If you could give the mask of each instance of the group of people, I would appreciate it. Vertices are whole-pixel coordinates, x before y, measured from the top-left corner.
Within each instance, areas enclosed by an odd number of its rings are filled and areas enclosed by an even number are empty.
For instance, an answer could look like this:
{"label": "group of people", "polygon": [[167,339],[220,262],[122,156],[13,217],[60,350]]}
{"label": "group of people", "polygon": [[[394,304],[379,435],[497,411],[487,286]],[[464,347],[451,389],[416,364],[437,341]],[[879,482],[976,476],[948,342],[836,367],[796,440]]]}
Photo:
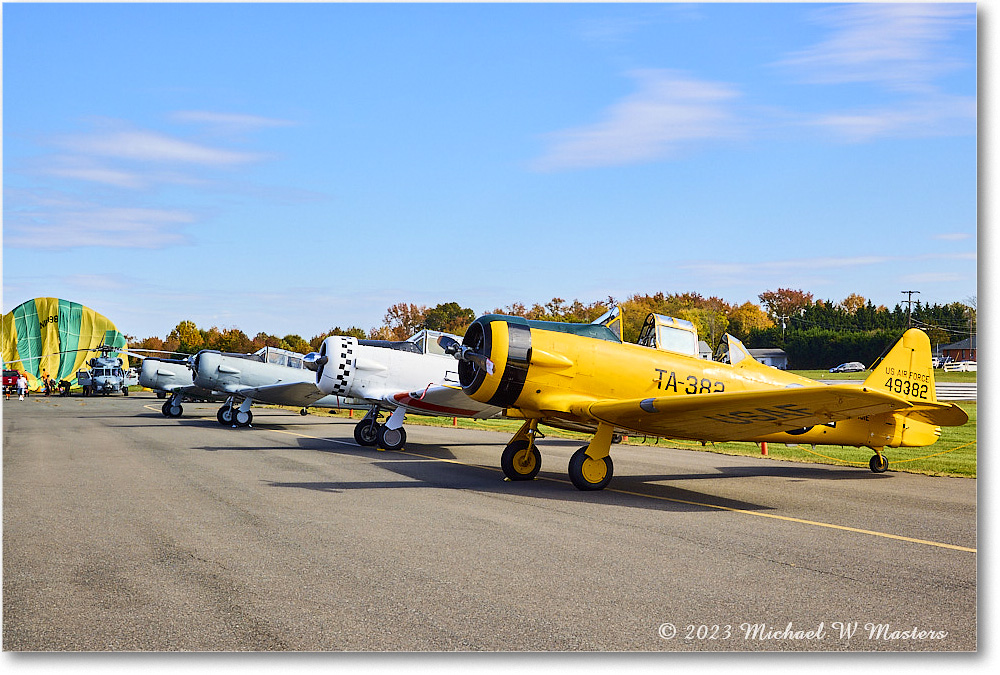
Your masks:
{"label": "group of people", "polygon": [[[28,392],[28,381],[25,373],[18,372],[18,376],[14,387],[18,394],[19,400],[23,400]],[[42,384],[42,388],[44,395],[48,396],[56,389],[56,380],[49,378],[47,371],[43,373],[40,379]]]}

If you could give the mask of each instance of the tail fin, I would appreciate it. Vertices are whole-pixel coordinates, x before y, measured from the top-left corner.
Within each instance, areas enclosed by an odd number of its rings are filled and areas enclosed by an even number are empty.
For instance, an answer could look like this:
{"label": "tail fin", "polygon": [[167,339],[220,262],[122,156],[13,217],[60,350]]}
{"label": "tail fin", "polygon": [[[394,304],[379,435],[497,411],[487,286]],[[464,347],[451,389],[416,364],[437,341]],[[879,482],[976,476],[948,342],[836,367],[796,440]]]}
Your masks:
{"label": "tail fin", "polygon": [[872,373],[864,382],[864,387],[880,391],[885,391],[915,402],[936,402],[935,382],[931,357],[931,348],[928,336],[920,329],[911,329],[906,331],[881,362],[877,364]]}

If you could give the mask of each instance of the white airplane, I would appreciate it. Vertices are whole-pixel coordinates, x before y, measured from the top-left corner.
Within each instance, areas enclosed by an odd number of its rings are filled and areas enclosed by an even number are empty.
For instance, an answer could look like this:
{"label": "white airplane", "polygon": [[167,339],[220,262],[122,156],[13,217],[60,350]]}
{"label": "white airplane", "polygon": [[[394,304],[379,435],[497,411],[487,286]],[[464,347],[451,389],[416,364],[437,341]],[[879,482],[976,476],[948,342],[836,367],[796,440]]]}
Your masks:
{"label": "white airplane", "polygon": [[[343,336],[330,336],[323,341],[319,352],[305,356],[305,367],[316,372],[315,385],[325,394],[354,397],[367,401],[371,406],[370,412],[355,426],[354,437],[360,446],[376,445],[387,450],[398,450],[405,444],[406,434],[403,425],[406,411],[428,415],[455,417],[489,418],[502,414],[503,408],[474,401],[463,393],[459,382],[458,362],[438,344],[438,338],[443,336],[460,341],[458,337],[425,328],[406,341],[396,342],[364,340]],[[379,413],[384,408],[393,411],[384,423],[379,422]]]}
{"label": "white airplane", "polygon": [[216,415],[220,424],[241,427],[250,426],[253,416],[250,408],[254,402],[301,407],[304,416],[307,407],[319,407],[343,409],[367,409],[370,404],[340,395],[327,395],[318,389],[311,372],[303,368],[304,355],[275,347],[265,347],[252,354],[234,354],[211,350],[204,350],[195,355],[191,361],[194,385],[229,396]]}
{"label": "white airplane", "polygon": [[172,359],[148,357],[143,359],[139,374],[139,385],[170,396],[160,411],[167,417],[180,417],[183,413],[182,402],[187,399],[225,400],[227,396],[195,385],[193,373],[188,359]]}

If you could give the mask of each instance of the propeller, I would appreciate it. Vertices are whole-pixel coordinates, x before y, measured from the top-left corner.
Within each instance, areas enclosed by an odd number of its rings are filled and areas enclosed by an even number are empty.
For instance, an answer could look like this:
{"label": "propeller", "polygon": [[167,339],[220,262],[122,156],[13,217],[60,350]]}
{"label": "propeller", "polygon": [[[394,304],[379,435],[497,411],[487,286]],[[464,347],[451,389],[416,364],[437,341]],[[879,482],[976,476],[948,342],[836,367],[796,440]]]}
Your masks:
{"label": "propeller", "polygon": [[440,335],[437,340],[438,344],[443,348],[446,354],[453,355],[457,360],[471,363],[486,371],[491,376],[494,372],[494,363],[485,355],[474,351],[473,348],[463,345],[453,338],[445,335]]}
{"label": "propeller", "polygon": [[305,355],[303,359],[303,366],[310,371],[317,372],[321,367],[326,365],[328,361],[328,357],[318,352],[312,352]]}

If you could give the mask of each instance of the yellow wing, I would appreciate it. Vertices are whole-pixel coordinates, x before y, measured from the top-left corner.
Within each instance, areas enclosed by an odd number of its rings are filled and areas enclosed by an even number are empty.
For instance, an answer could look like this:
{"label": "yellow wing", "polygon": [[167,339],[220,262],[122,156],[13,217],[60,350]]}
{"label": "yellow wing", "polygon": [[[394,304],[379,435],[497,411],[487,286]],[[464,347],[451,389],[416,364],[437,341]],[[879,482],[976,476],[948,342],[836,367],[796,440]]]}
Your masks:
{"label": "yellow wing", "polygon": [[821,385],[815,386],[759,391],[664,397],[600,402],[590,405],[588,412],[595,419],[618,427],[658,436],[710,441],[730,441],[747,440],[768,434],[798,429],[831,422],[910,408],[911,404],[898,396],[854,385]]}

